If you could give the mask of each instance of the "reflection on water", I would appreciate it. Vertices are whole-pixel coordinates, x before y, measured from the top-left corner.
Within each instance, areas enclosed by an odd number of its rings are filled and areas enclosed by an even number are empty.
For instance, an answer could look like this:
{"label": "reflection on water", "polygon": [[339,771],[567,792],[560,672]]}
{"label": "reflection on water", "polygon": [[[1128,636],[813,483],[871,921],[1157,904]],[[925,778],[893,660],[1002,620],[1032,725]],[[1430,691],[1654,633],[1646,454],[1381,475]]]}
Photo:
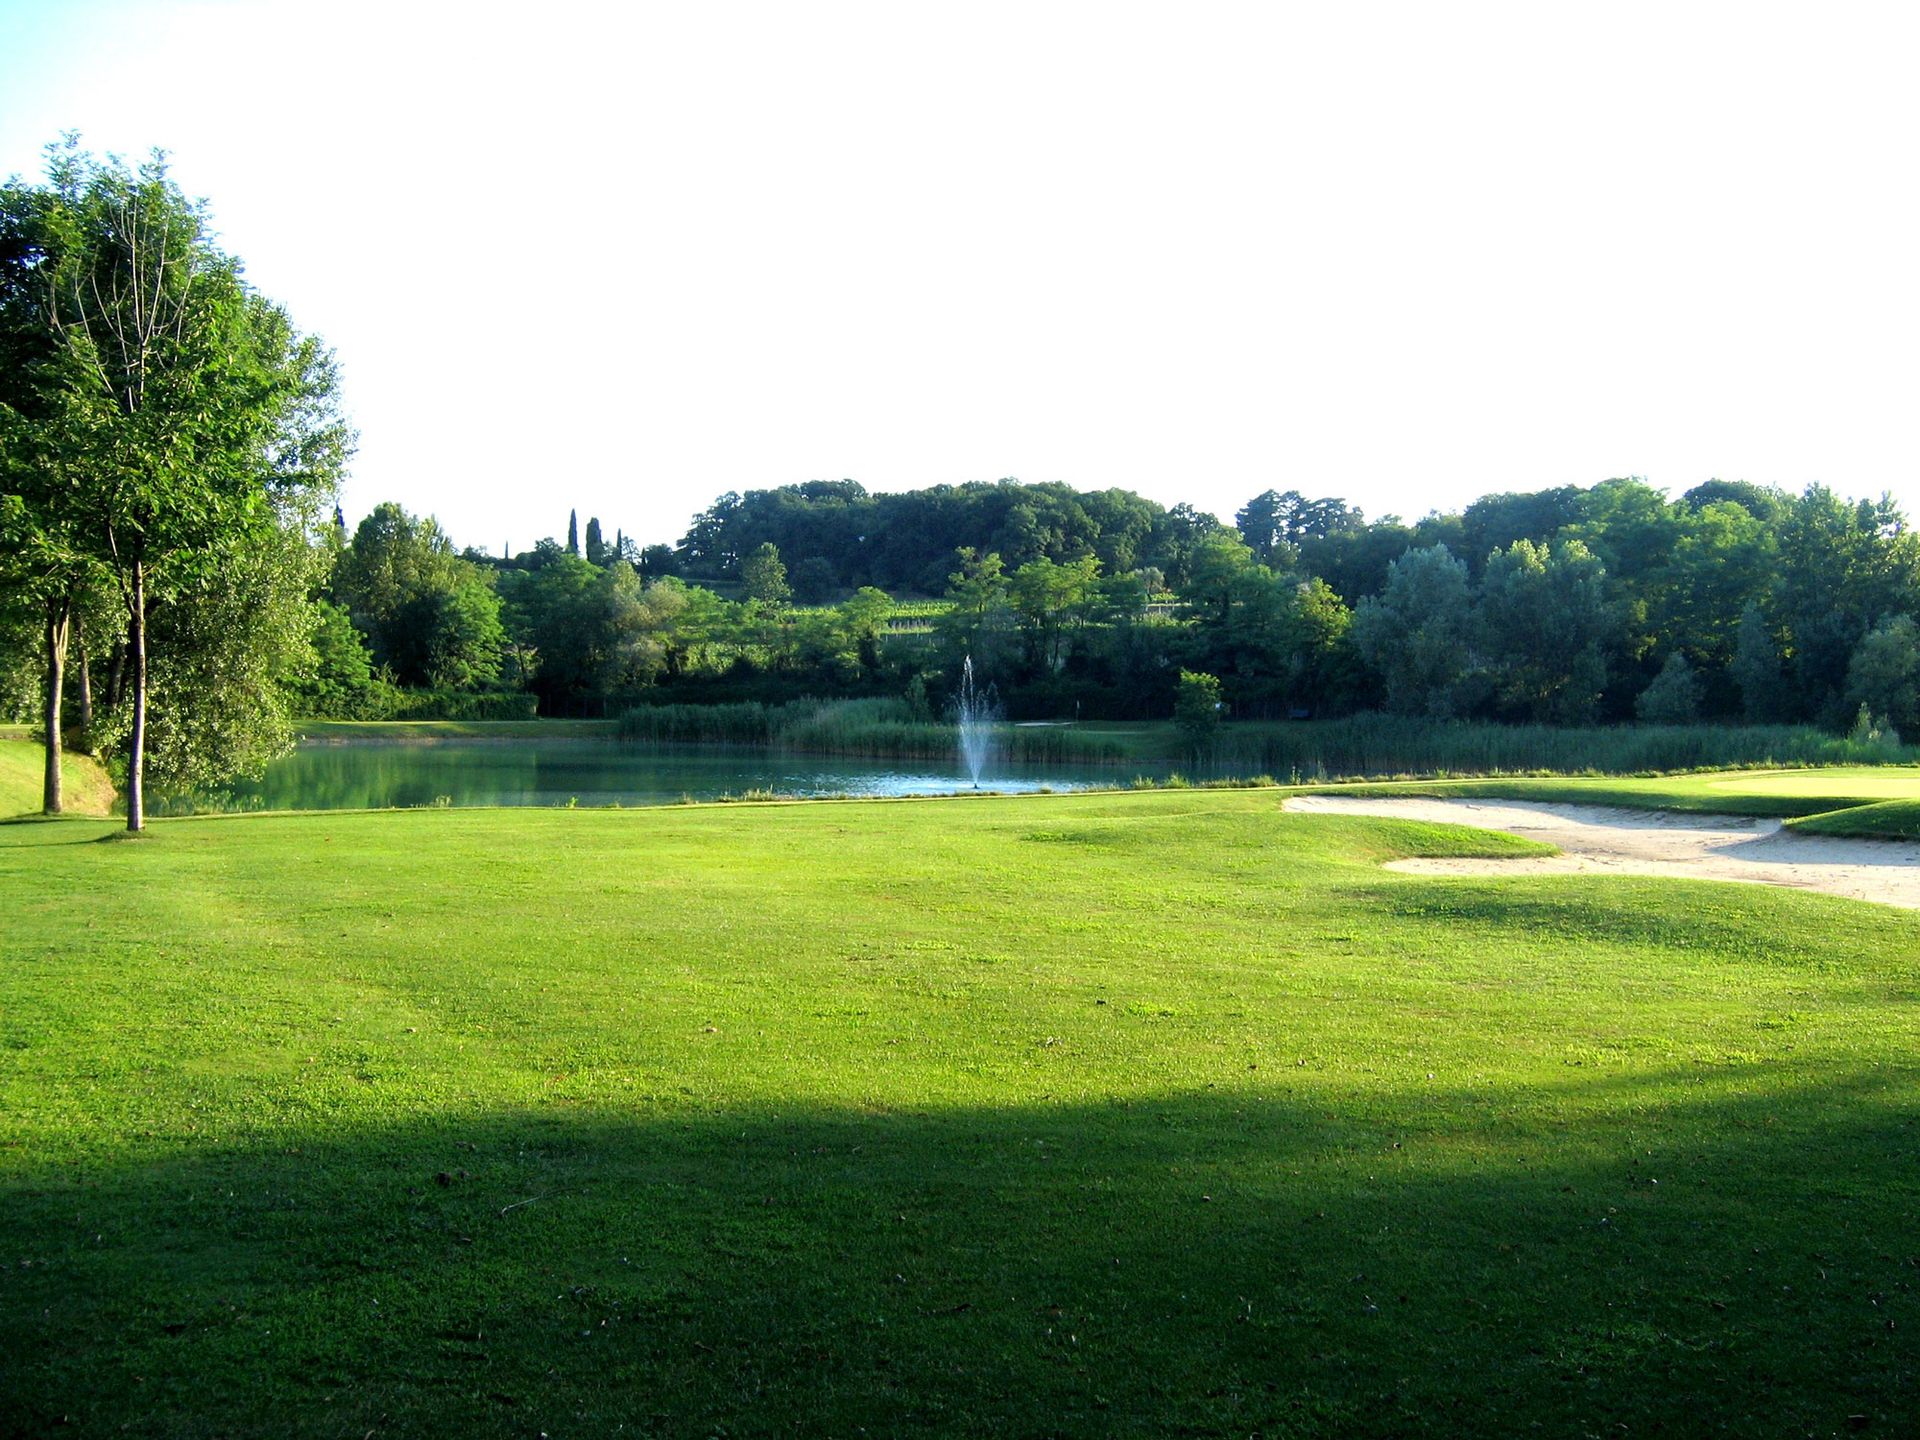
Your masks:
{"label": "reflection on water", "polygon": [[[306,743],[270,766],[261,780],[235,782],[209,797],[158,797],[155,813],[188,813],[198,810],[309,810],[435,806],[642,806],[717,799],[756,791],[794,797],[838,795],[881,797],[951,794],[973,788],[959,759],[946,766],[914,761],[870,762],[733,750],[648,750],[607,741],[547,739],[532,741],[451,739],[434,741],[363,741]],[[999,766],[987,774],[981,788],[1012,793],[1120,784],[1132,778],[1137,768]]]}

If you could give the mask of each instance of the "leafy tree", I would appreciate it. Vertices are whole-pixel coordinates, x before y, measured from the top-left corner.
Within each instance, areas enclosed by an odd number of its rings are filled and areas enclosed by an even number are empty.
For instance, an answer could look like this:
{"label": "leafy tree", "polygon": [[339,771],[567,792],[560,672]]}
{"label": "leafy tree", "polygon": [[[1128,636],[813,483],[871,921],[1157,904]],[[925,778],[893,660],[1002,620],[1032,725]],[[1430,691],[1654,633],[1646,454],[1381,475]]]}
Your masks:
{"label": "leafy tree", "polygon": [[1190,564],[1195,548],[1203,539],[1221,528],[1217,518],[1182,501],[1156,518],[1150,534],[1148,547],[1152,560],[1163,572],[1169,586],[1177,592],[1184,592],[1190,581]]}
{"label": "leafy tree", "polygon": [[1008,582],[1001,557],[995,552],[983,555],[964,547],[955,554],[961,568],[949,574],[946,596],[951,608],[940,618],[939,628],[948,650],[956,658],[971,655],[980,669],[990,668],[997,660],[1010,626],[1011,614],[1008,597]]}
{"label": "leafy tree", "polygon": [[[26,271],[54,342],[32,366],[30,385],[43,402],[29,419],[41,452],[59,463],[42,467],[29,506],[59,517],[80,548],[115,576],[126,614],[131,706],[125,745],[129,829],[142,829],[150,698],[149,621],[172,597],[205,593],[223,567],[240,568],[282,528],[306,538],[306,508],[329,494],[351,447],[352,435],[338,414],[332,357],[314,340],[298,335],[282,311],[245,289],[236,262],[214,245],[204,210],[181,195],[159,155],[135,172],[116,159],[98,163],[71,141],[51,152],[47,187],[40,192],[37,257]],[[193,708],[209,695],[216,678],[181,655],[177,670],[197,683],[171,690],[169,704]],[[195,716],[181,713],[165,721],[181,734],[194,728]],[[181,644],[212,642],[212,631],[183,630]]]}
{"label": "leafy tree", "polygon": [[880,639],[893,612],[894,602],[885,592],[875,587],[867,586],[859,589],[840,606],[846,628],[853,639],[859,664],[870,674],[879,670],[880,664]]}
{"label": "leafy tree", "polygon": [[1605,680],[1604,651],[1614,623],[1604,592],[1605,571],[1598,559],[1578,540],[1556,542],[1549,547],[1522,539],[1495,553],[1488,560],[1475,611],[1476,630],[1500,706],[1524,719],[1567,724],[1587,723],[1593,718]]}
{"label": "leafy tree", "polygon": [[1920,628],[1910,615],[1896,615],[1881,622],[1860,641],[1850,661],[1845,694],[1849,705],[1864,708],[1910,734],[1920,720]]}
{"label": "leafy tree", "polygon": [[1470,504],[1461,515],[1461,541],[1471,569],[1477,572],[1495,550],[1504,550],[1522,538],[1538,544],[1546,544],[1582,517],[1583,494],[1576,486],[1566,486],[1530,493],[1498,493],[1484,496]]}
{"label": "leafy tree", "polygon": [[1364,599],[1356,610],[1352,630],[1354,642],[1362,658],[1382,679],[1387,707],[1399,713],[1451,716],[1460,708],[1460,688],[1471,663],[1472,596],[1466,566],[1441,545],[1408,551],[1390,566],[1382,594]]}
{"label": "leafy tree", "polygon": [[590,564],[599,565],[605,562],[610,556],[603,540],[600,523],[596,517],[590,517],[585,531],[585,557]]}
{"label": "leafy tree", "polygon": [[422,592],[402,606],[395,621],[398,641],[392,652],[393,664],[404,682],[436,689],[468,689],[489,686],[499,679],[506,635],[502,625],[500,599],[480,573],[462,576],[451,589]]}
{"label": "leafy tree", "polygon": [[[155,783],[174,789],[207,788],[235,774],[256,774],[292,744],[294,709],[300,686],[313,674],[315,607],[310,597],[325,561],[325,551],[311,542],[310,517],[295,512],[279,524],[249,534],[245,543],[224,547],[216,563],[191,586],[172,587],[153,607],[152,720],[146,760]],[[112,728],[131,724],[131,717],[123,705],[105,723]]]}
{"label": "leafy tree", "polygon": [[1310,500],[1297,491],[1277,492],[1270,489],[1255,497],[1235,515],[1236,527],[1258,562],[1277,570],[1291,569],[1298,561],[1301,546],[1310,539],[1324,540],[1336,534],[1360,528],[1361,514],[1334,497]]}
{"label": "leafy tree", "polygon": [[1850,502],[1817,484],[1792,501],[1778,526],[1778,553],[1770,600],[1770,617],[1785,633],[1792,698],[1799,713],[1843,726],[1850,711],[1845,702],[1846,675],[1855,647],[1878,617],[1920,609],[1916,570],[1920,568],[1920,546],[1892,500]]}
{"label": "leafy tree", "polygon": [[1693,723],[1698,718],[1700,702],[1700,682],[1684,652],[1677,650],[1670,653],[1657,677],[1637,699],[1635,714],[1642,723],[1661,725],[1680,725]]}
{"label": "leafy tree", "polygon": [[1716,713],[1732,713],[1740,704],[1730,678],[1743,612],[1766,601],[1776,565],[1776,547],[1773,533],[1743,505],[1717,498],[1680,512],[1678,535],[1644,613],[1645,634],[1660,645],[1685,652],[1698,678],[1719,693],[1710,708]]}
{"label": "leafy tree", "polygon": [[370,639],[375,661],[390,668],[402,685],[459,688],[490,684],[499,678],[506,637],[490,572],[455,554],[451,542],[432,517],[417,518],[390,502],[381,504],[361,522],[335,573],[334,592]]}
{"label": "leafy tree", "polygon": [[741,564],[741,577],[747,598],[771,605],[782,605],[791,598],[792,590],[778,548],[770,543],[762,543]]}
{"label": "leafy tree", "polygon": [[1210,746],[1224,716],[1221,682],[1216,676],[1184,670],[1179,673],[1175,696],[1174,720],[1191,753],[1202,756]]}
{"label": "leafy tree", "polygon": [[532,684],[547,714],[577,712],[578,701],[597,690],[605,657],[604,637],[596,620],[603,601],[596,585],[602,572],[582,558],[563,551],[538,570],[517,572],[502,577],[504,608],[512,633],[539,655],[539,668]]}
{"label": "leafy tree", "polygon": [[810,555],[803,559],[793,568],[792,583],[794,598],[805,605],[820,605],[830,600],[837,585],[837,577],[831,563],[819,555]]}
{"label": "leafy tree", "polygon": [[1236,586],[1255,563],[1253,552],[1236,532],[1224,529],[1217,529],[1204,535],[1193,546],[1187,558],[1187,581],[1181,592],[1192,605],[1209,611],[1216,622],[1224,625],[1228,620]]}
{"label": "leafy tree", "polygon": [[1763,487],[1746,482],[1713,479],[1687,490],[1681,499],[1697,510],[1718,503],[1732,503],[1744,509],[1756,520],[1771,523],[1791,503],[1789,497],[1778,490]]}
{"label": "leafy tree", "polygon": [[639,553],[638,568],[643,578],[652,581],[674,576],[678,574],[677,561],[672,548],[660,543],[642,548]]}
{"label": "leafy tree", "polygon": [[1013,573],[1008,582],[1008,598],[1026,644],[1028,665],[1036,671],[1056,671],[1063,665],[1069,637],[1086,623],[1099,572],[1099,560],[1090,554],[1077,561],[1059,565],[1043,556],[1028,562]]}
{"label": "leafy tree", "polygon": [[1735,653],[1731,667],[1731,674],[1741,698],[1745,718],[1752,723],[1764,723],[1780,718],[1786,709],[1783,692],[1785,683],[1779,650],[1772,631],[1758,605],[1750,603],[1742,611],[1737,628]]}
{"label": "leafy tree", "polygon": [[313,628],[309,638],[314,658],[292,681],[295,702],[300,716],[357,719],[378,719],[387,709],[386,687],[376,676],[371,655],[347,610],[323,598],[314,602]]}

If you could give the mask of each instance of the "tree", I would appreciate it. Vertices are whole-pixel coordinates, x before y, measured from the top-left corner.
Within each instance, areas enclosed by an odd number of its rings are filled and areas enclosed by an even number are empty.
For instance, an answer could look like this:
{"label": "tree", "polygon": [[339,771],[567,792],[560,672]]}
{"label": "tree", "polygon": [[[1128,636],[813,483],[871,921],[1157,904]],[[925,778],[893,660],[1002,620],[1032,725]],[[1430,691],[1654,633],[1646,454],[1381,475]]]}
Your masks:
{"label": "tree", "polygon": [[829,602],[837,585],[837,577],[831,563],[819,555],[809,555],[795,566],[792,575],[792,585],[795,598],[802,604],[819,605]]}
{"label": "tree", "polygon": [[1744,716],[1749,722],[1763,723],[1780,718],[1786,710],[1783,697],[1784,679],[1779,650],[1772,630],[1758,605],[1749,603],[1743,610],[1737,626],[1735,652],[1730,669],[1741,698]]}
{"label": "tree", "polygon": [[360,523],[334,574],[335,594],[370,638],[375,661],[390,668],[401,685],[438,688],[491,684],[499,677],[504,636],[492,573],[455,554],[451,542],[432,517],[416,518],[395,503],[381,503]]}
{"label": "tree", "polygon": [[954,552],[961,568],[949,574],[946,596],[951,608],[937,622],[947,648],[956,659],[970,655],[981,670],[990,670],[997,660],[1000,645],[1009,627],[1008,583],[1001,557],[996,553],[981,555],[968,546]]}
{"label": "tree", "polygon": [[53,816],[63,811],[61,753],[65,669],[79,601],[101,569],[86,552],[74,495],[80,478],[56,441],[66,407],[64,396],[46,381],[58,365],[58,335],[54,325],[50,276],[54,260],[53,195],[11,183],[0,190],[0,585],[38,633],[44,741],[43,812]]}
{"label": "tree", "polygon": [[603,564],[610,556],[603,539],[600,523],[597,517],[590,517],[585,531],[585,557],[589,563],[596,565]]}
{"label": "tree", "polygon": [[[205,788],[236,774],[255,774],[291,745],[297,688],[313,672],[316,612],[310,597],[326,555],[311,542],[311,515],[295,512],[223,549],[217,562],[190,585],[170,587],[152,609],[151,724],[147,742],[147,766],[154,783],[172,789]],[[123,704],[103,722],[115,732],[130,719]]]}
{"label": "tree", "polygon": [[1848,667],[1846,693],[1847,704],[1864,708],[1910,734],[1920,721],[1920,628],[1909,615],[1897,615],[1881,622],[1858,643]]}
{"label": "tree", "polygon": [[1579,540],[1556,541],[1550,546],[1522,539],[1489,556],[1473,615],[1484,664],[1490,669],[1498,704],[1520,719],[1575,725],[1592,720],[1605,680],[1605,646],[1612,632],[1613,617],[1604,592],[1605,571],[1597,557]]}
{"label": "tree", "polygon": [[1035,671],[1057,671],[1065,661],[1068,638],[1085,623],[1099,572],[1099,561],[1092,555],[1061,565],[1043,557],[1028,562],[1013,573],[1008,582],[1008,597],[1027,645],[1027,664]]}
{"label": "tree", "polygon": [[[46,452],[60,459],[39,481],[37,498],[70,523],[82,550],[114,573],[126,613],[132,704],[125,748],[129,830],[143,829],[149,699],[149,619],[170,598],[199,591],[290,521],[304,531],[307,507],[330,494],[351,449],[352,435],[337,410],[337,381],[331,356],[317,341],[297,333],[283,311],[244,287],[238,263],[215,246],[204,210],[180,193],[159,153],[136,171],[116,159],[96,161],[70,141],[52,150],[40,217],[41,253],[28,281],[40,293],[53,342],[31,382],[46,402],[33,422]],[[170,697],[173,706],[194,706],[205,692],[190,684]]]}
{"label": "tree", "polygon": [[324,599],[315,602],[313,627],[309,639],[314,658],[293,681],[294,695],[302,716],[353,719],[378,719],[387,711],[385,703],[390,687],[376,677],[372,658],[361,634],[344,608]]}
{"label": "tree", "polygon": [[1355,613],[1352,634],[1358,652],[1383,681],[1387,708],[1399,713],[1452,716],[1459,707],[1460,687],[1470,665],[1471,594],[1466,566],[1441,545],[1408,551],[1390,566],[1381,595],[1363,599]]}
{"label": "tree", "polygon": [[1213,611],[1213,619],[1223,625],[1228,620],[1235,587],[1255,563],[1253,552],[1235,531],[1222,528],[1205,534],[1194,545],[1188,556],[1188,580],[1181,593],[1198,608],[1218,607]]}
{"label": "tree", "polygon": [[1699,717],[1700,682],[1684,652],[1677,650],[1670,653],[1657,677],[1637,699],[1635,709],[1636,718],[1644,724],[1667,725],[1691,724]]}
{"label": "tree", "polygon": [[893,599],[877,587],[866,586],[860,588],[839,607],[846,627],[853,639],[860,664],[870,674],[877,671],[880,665],[880,638],[894,609]]}
{"label": "tree", "polygon": [[1179,673],[1175,696],[1174,721],[1195,757],[1203,755],[1211,744],[1223,717],[1224,710],[1219,679],[1211,675],[1184,670]]}
{"label": "tree", "polygon": [[747,598],[771,605],[782,605],[791,598],[792,591],[777,547],[770,543],[762,543],[741,564],[741,577]]}
{"label": "tree", "polygon": [[576,510],[570,510],[566,543],[566,549],[569,554],[578,557],[581,553],[579,531]]}

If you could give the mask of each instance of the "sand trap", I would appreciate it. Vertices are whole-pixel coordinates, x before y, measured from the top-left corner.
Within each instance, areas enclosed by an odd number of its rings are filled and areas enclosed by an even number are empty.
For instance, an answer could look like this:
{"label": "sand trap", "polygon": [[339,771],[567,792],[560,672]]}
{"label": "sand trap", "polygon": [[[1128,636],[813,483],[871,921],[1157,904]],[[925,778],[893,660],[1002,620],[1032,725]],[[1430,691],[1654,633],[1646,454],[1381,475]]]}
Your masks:
{"label": "sand trap", "polygon": [[1293,797],[1285,803],[1289,811],[1370,816],[1465,825],[1505,832],[1552,844],[1564,853],[1552,857],[1507,859],[1412,859],[1389,862],[1388,869],[1428,875],[1624,874],[1719,880],[1780,885],[1909,908],[1920,908],[1920,844],[1806,835],[1783,829],[1778,820],[1512,801],[1427,798],[1315,795]]}

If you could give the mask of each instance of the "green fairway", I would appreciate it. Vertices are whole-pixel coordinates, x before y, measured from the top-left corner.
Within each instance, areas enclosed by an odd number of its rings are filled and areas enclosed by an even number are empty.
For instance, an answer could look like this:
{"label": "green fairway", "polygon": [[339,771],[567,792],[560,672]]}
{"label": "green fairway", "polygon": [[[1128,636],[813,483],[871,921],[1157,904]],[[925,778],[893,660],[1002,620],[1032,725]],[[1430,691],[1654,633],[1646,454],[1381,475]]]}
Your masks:
{"label": "green fairway", "polygon": [[1641,777],[1589,776],[1480,779],[1373,783],[1326,787],[1330,793],[1360,793],[1522,799],[1551,802],[1760,816],[1803,817],[1894,799],[1920,800],[1920,766],[1836,766],[1793,770],[1720,771]]}
{"label": "green fairway", "polygon": [[1920,800],[1896,799],[1821,813],[1789,822],[1796,831],[1811,834],[1896,840],[1920,840]]}
{"label": "green fairway", "polygon": [[1768,888],[1630,879],[1446,880],[1381,872],[1394,855],[1529,854],[1529,842],[1448,827],[1281,813],[1278,791],[1184,792],[590,811],[422,811],[161,821],[129,843],[106,821],[0,827],[0,1433],[172,1435],[1008,1434],[1025,1435],[1898,1434],[1920,1404],[1920,914]]}

